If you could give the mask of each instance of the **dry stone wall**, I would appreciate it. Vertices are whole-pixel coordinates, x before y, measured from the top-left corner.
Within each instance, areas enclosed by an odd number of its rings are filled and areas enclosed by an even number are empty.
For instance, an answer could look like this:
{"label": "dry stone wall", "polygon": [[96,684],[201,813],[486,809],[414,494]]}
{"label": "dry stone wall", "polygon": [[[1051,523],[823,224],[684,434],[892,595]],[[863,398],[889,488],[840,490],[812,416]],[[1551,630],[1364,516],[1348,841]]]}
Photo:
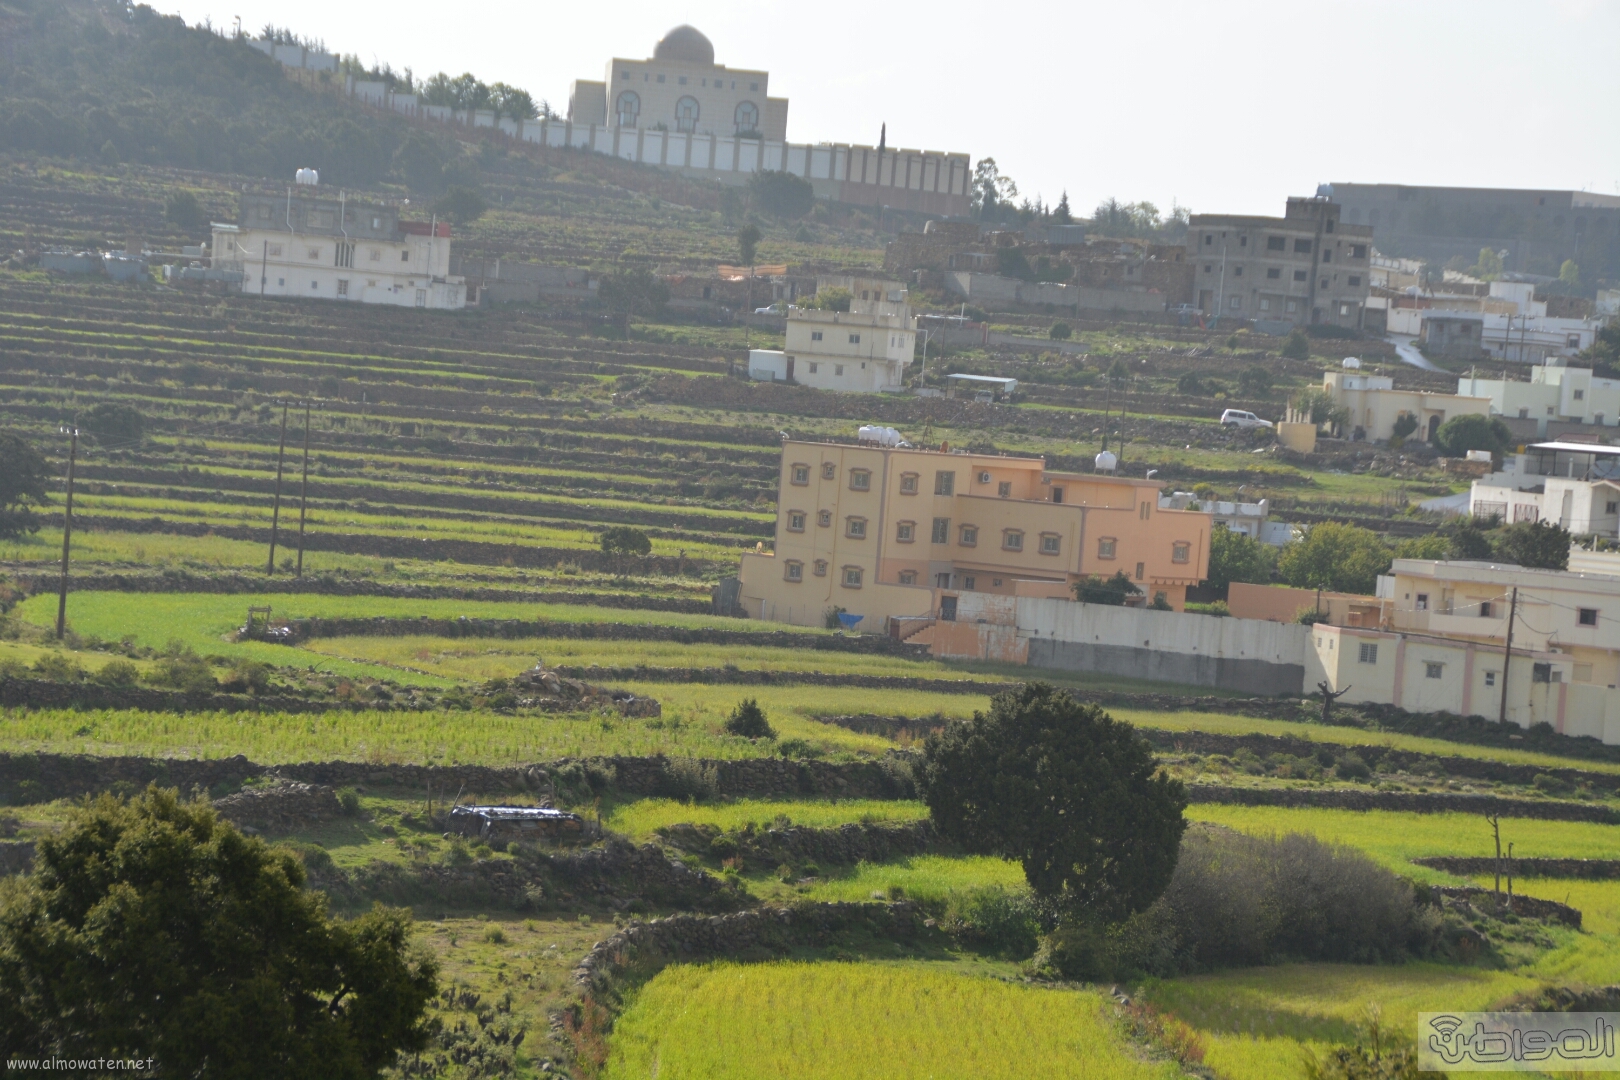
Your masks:
{"label": "dry stone wall", "polygon": [[1189,802],[1255,806],[1320,807],[1361,811],[1390,810],[1423,813],[1459,812],[1473,814],[1498,814],[1507,817],[1620,824],[1620,814],[1605,806],[1563,801],[1535,801],[1466,794],[1287,788],[1247,788],[1192,784],[1187,787]]}
{"label": "dry stone wall", "polygon": [[[900,825],[853,823],[833,828],[814,828],[798,826],[728,835],[740,856],[755,865],[801,865],[808,862],[830,865],[847,865],[863,861],[885,862],[940,850],[945,844],[928,820]],[[681,824],[657,830],[658,837],[670,846],[693,854],[709,854],[722,831],[713,826]]]}
{"label": "dry stone wall", "polygon": [[1500,870],[1515,877],[1538,877],[1607,880],[1620,879],[1620,860],[1610,859],[1530,858],[1505,858],[1499,861],[1489,857],[1467,857],[1438,856],[1411,858],[1412,863],[1461,876],[1493,874]]}

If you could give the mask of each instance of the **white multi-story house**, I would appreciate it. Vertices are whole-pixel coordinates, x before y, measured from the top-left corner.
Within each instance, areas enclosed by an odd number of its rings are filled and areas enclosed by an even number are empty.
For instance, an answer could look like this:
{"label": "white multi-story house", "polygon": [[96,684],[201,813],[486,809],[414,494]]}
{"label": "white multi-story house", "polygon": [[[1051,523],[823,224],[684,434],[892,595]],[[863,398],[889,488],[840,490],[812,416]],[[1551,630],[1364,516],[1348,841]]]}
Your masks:
{"label": "white multi-story house", "polygon": [[1591,369],[1568,367],[1562,358],[1549,358],[1546,362],[1530,368],[1528,381],[1509,379],[1481,379],[1470,375],[1459,379],[1459,394],[1490,397],[1492,412],[1505,417],[1536,420],[1538,435],[1548,435],[1548,422],[1620,426],[1620,380],[1596,377]]}
{"label": "white multi-story house", "polygon": [[313,184],[301,183],[283,196],[242,194],[238,223],[212,225],[212,269],[217,276],[241,274],[241,292],[249,295],[305,298],[435,309],[461,309],[467,304],[465,278],[450,275],[451,236],[449,223],[400,221],[397,208],[319,195]]}
{"label": "white multi-story house", "polygon": [[784,350],[752,350],[749,362],[750,377],[758,380],[783,381],[822,389],[849,392],[898,392],[904,389],[905,370],[915,357],[916,319],[910,312],[906,288],[898,283],[858,277],[843,277],[818,280],[818,289],[836,287],[849,289],[852,295],[849,312],[793,308],[788,312]]}
{"label": "white multi-story house", "polygon": [[1475,481],[1470,488],[1469,513],[1478,519],[1495,518],[1506,524],[1546,521],[1559,525],[1577,535],[1595,534],[1609,539],[1620,538],[1620,446],[1578,442],[1552,441],[1528,445],[1524,453],[1509,456],[1502,470]]}

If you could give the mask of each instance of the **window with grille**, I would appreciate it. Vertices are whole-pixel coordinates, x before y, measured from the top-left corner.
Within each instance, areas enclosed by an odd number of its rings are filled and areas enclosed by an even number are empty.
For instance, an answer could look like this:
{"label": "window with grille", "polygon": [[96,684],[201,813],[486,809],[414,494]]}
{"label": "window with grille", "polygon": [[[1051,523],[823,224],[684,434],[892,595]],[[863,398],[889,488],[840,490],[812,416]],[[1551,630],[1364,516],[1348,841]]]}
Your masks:
{"label": "window with grille", "polygon": [[808,485],[810,478],[810,470],[808,465],[804,464],[793,464],[791,471],[791,483],[797,485]]}
{"label": "window with grille", "polygon": [[1358,658],[1360,663],[1369,664],[1376,664],[1378,655],[1378,645],[1375,643],[1367,643],[1365,642],[1360,644]]}
{"label": "window with grille", "polygon": [[1059,534],[1053,533],[1043,533],[1040,537],[1040,553],[1048,555],[1060,555],[1061,538]]}
{"label": "window with grille", "polygon": [[960,526],[960,546],[976,546],[977,538],[977,526],[967,525]]}
{"label": "window with grille", "polygon": [[796,532],[801,532],[805,531],[807,515],[801,511],[790,511],[787,517],[787,527],[789,531]]}
{"label": "window with grille", "polygon": [[954,471],[939,471],[936,472],[935,495],[948,496],[954,494]]}
{"label": "window with grille", "polygon": [[1024,533],[1019,530],[1008,529],[1003,532],[1003,548],[1011,551],[1021,551],[1023,547]]}
{"label": "window with grille", "polygon": [[910,543],[914,542],[915,530],[915,522],[903,521],[896,524],[896,541],[902,543]]}
{"label": "window with grille", "polygon": [[870,491],[871,475],[869,470],[863,469],[851,469],[849,476],[849,486],[852,491]]}
{"label": "window with grille", "polygon": [[900,486],[899,490],[902,495],[913,495],[917,494],[919,487],[919,478],[918,474],[912,473],[903,473],[900,479]]}
{"label": "window with grille", "polygon": [[1187,542],[1174,542],[1172,550],[1172,562],[1180,564],[1184,564],[1190,562],[1190,555],[1191,545]]}
{"label": "window with grille", "polygon": [[1098,559],[1112,560],[1116,558],[1117,539],[1113,538],[1100,538],[1098,542]]}
{"label": "window with grille", "polygon": [[851,517],[846,519],[846,537],[854,539],[862,539],[866,538],[867,520],[863,517]]}
{"label": "window with grille", "polygon": [[843,570],[843,586],[850,588],[858,588],[862,587],[863,569],[857,566],[845,566]]}
{"label": "window with grille", "polygon": [[785,563],[785,580],[792,582],[797,582],[802,580],[803,572],[803,563],[795,560],[790,560]]}
{"label": "window with grille", "polygon": [[836,475],[836,464],[833,462],[824,462],[822,466],[822,478],[829,480],[834,479]]}
{"label": "window with grille", "polygon": [[946,544],[948,541],[950,518],[934,518],[932,522],[931,539],[933,544]]}

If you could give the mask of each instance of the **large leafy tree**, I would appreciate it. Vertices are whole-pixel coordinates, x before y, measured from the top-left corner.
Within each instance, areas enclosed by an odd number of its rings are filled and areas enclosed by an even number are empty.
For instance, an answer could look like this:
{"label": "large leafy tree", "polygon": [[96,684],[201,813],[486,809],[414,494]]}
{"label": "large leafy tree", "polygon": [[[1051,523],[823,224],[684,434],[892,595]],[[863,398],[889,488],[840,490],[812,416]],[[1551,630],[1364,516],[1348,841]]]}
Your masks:
{"label": "large leafy tree", "polygon": [[31,444],[14,432],[0,431],[0,538],[13,538],[38,529],[38,523],[30,507],[49,501],[48,486],[52,479],[49,467],[45,460]]}
{"label": "large leafy tree", "polygon": [[598,291],[599,301],[612,311],[626,314],[651,315],[669,300],[669,286],[647,267],[638,266],[603,278]]}
{"label": "large leafy tree", "polygon": [[303,889],[304,871],[294,855],[242,835],[202,803],[181,803],[174,792],[151,789],[127,803],[107,795],[77,811],[60,835],[40,840],[33,874],[9,882],[0,894],[0,1054],[42,1057],[152,1059],[163,1076],[238,1078],[270,1076],[324,1080],[374,1077],[402,1051],[420,1050],[427,1041],[424,1008],[436,992],[436,965],[409,949],[410,915],[380,907],[350,922],[328,918],[324,895]]}
{"label": "large leafy tree", "polygon": [[1082,705],[1063,691],[1038,681],[993,699],[991,710],[952,724],[928,738],[918,781],[939,833],[970,851],[1019,860],[1035,894],[1056,911],[1115,920],[1144,909],[1165,891],[1175,867],[1187,803],[1183,785],[1160,771],[1147,744],[1129,724],[1116,721],[1095,705]]}
{"label": "large leafy tree", "polygon": [[1327,522],[1313,526],[1304,540],[1286,546],[1279,557],[1278,570],[1287,583],[1296,587],[1369,594],[1375,590],[1377,577],[1388,569],[1392,554],[1377,534],[1366,528],[1339,523]]}
{"label": "large leafy tree", "polygon": [[781,217],[793,219],[801,218],[812,210],[814,205],[814,191],[809,181],[785,171],[761,170],[751,177],[748,185],[750,198],[755,206],[765,212]]}
{"label": "large leafy tree", "polygon": [[1446,420],[1436,432],[1435,441],[1439,448],[1454,456],[1464,456],[1468,451],[1483,450],[1499,456],[1513,441],[1513,435],[1504,422],[1498,418],[1478,415],[1459,415]]}
{"label": "large leafy tree", "polygon": [[1274,557],[1271,549],[1244,533],[1232,531],[1218,524],[1211,532],[1209,569],[1206,584],[1213,589],[1224,590],[1234,581],[1262,584],[1270,580]]}
{"label": "large leafy tree", "polygon": [[1561,570],[1567,569],[1572,536],[1569,531],[1551,521],[1518,522],[1499,530],[1492,538],[1493,553],[1500,559],[1526,567]]}

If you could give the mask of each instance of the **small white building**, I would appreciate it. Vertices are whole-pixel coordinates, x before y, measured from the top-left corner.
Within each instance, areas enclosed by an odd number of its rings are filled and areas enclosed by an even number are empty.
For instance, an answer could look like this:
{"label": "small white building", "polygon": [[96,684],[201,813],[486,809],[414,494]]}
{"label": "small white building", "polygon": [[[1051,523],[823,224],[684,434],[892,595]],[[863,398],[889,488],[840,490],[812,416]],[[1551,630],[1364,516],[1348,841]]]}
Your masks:
{"label": "small white building", "polygon": [[1302,537],[1302,531],[1298,526],[1269,520],[1269,500],[1263,499],[1258,502],[1249,502],[1201,499],[1193,492],[1178,491],[1159,495],[1158,506],[1160,510],[1192,510],[1210,514],[1215,525],[1224,527],[1231,532],[1244,535],[1265,544],[1280,547]]}
{"label": "small white building", "polygon": [[400,221],[397,208],[320,195],[314,185],[302,182],[283,196],[242,194],[238,223],[212,225],[212,269],[216,276],[240,277],[242,293],[250,295],[306,298],[435,309],[461,309],[467,304],[466,279],[450,275],[451,235],[449,223]]}
{"label": "small white building", "polygon": [[1459,379],[1459,395],[1490,397],[1493,414],[1537,421],[1537,434],[1546,435],[1548,422],[1570,422],[1606,426],[1620,425],[1620,380],[1595,377],[1592,369],[1567,367],[1563,358],[1553,358],[1530,369],[1528,381],[1509,379],[1481,379],[1471,375]]}

